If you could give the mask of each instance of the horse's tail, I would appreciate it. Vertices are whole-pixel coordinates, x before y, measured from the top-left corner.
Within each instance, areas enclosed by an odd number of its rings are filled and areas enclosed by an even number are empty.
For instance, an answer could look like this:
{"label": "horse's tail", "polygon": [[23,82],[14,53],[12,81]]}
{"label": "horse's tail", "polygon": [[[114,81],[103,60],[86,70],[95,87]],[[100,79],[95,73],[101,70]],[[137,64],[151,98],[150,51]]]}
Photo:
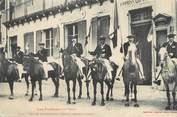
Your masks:
{"label": "horse's tail", "polygon": [[49,64],[53,67],[55,76],[59,77],[61,75],[61,71],[62,69],[60,65],[57,63],[53,62]]}

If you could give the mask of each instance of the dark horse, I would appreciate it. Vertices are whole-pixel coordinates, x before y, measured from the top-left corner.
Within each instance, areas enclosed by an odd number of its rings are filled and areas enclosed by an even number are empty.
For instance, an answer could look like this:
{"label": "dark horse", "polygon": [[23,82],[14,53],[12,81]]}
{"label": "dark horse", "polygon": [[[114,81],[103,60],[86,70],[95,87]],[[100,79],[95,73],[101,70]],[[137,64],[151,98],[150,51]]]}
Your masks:
{"label": "dark horse", "polygon": [[[37,80],[39,84],[40,97],[39,99],[41,102],[42,98],[42,81],[44,78],[43,79],[44,74],[44,70],[43,66],[39,61],[39,60],[34,57],[34,54],[31,54],[31,55],[24,57],[24,66],[31,79],[32,89],[32,94],[30,99],[28,100],[31,101],[32,101],[34,96],[34,90],[36,82]],[[56,89],[55,90],[54,96],[57,97],[58,97],[59,80],[58,75],[59,77],[59,73],[61,73],[61,68],[57,63],[53,62],[51,63],[49,63],[53,66],[54,70],[48,72],[48,76],[51,77]]]}
{"label": "dark horse", "polygon": [[17,64],[15,63],[13,59],[9,60],[8,61],[5,57],[5,54],[2,52],[0,52],[0,79],[5,79],[6,77],[9,84],[11,95],[10,93],[9,99],[14,99],[14,91],[13,93],[14,82],[19,79],[19,73],[17,68]]}
{"label": "dark horse", "polygon": [[125,93],[126,99],[125,106],[129,106],[129,101],[130,87],[132,91],[132,88],[134,88],[134,97],[133,101],[135,102],[134,107],[139,107],[139,106],[137,102],[137,83],[139,79],[139,69],[138,65],[136,61],[136,46],[132,45],[130,45],[128,51],[127,59],[126,60],[123,67],[123,80],[125,88]]}
{"label": "dark horse", "polygon": [[[80,74],[79,72],[79,68],[77,64],[75,59],[70,55],[66,52],[68,51],[62,49],[60,52],[62,52],[62,57],[63,65],[64,69],[63,70],[65,78],[65,81],[67,86],[68,98],[67,103],[70,104],[71,104],[70,93],[70,81],[74,82],[73,83],[73,89],[72,87],[73,95],[73,102],[75,105],[76,97],[75,95],[76,91],[76,80],[78,80],[80,89],[79,92],[78,100],[79,98],[80,100],[82,93],[82,79],[79,74]],[[89,92],[89,82],[86,82],[87,90],[87,98],[90,99]],[[87,72],[87,67],[84,71],[85,71],[85,76]],[[83,63],[87,63],[89,62],[85,60],[87,59],[83,60],[86,61]]]}
{"label": "dark horse", "polygon": [[[176,94],[177,78],[177,67],[176,63],[174,63],[173,59],[170,58],[166,49],[167,48],[161,48],[159,52],[161,64],[161,75],[164,82],[164,85],[166,89],[167,98],[168,102],[168,104],[165,109],[168,110],[172,109],[177,110],[176,98]],[[170,84],[172,88],[172,89],[173,103],[172,107],[171,108],[170,95]]]}
{"label": "dark horse", "polygon": [[103,106],[105,105],[104,94],[104,82],[105,82],[108,88],[107,95],[106,97],[108,101],[109,97],[109,93],[111,89],[113,86],[113,85],[112,81],[111,81],[106,78],[107,74],[106,76],[107,72],[107,69],[105,65],[103,60],[97,59],[93,59],[92,63],[90,63],[91,75],[93,82],[94,94],[94,98],[92,104],[92,105],[96,105],[96,98],[97,88],[97,84],[100,83],[101,87],[101,97],[102,95],[101,105]]}

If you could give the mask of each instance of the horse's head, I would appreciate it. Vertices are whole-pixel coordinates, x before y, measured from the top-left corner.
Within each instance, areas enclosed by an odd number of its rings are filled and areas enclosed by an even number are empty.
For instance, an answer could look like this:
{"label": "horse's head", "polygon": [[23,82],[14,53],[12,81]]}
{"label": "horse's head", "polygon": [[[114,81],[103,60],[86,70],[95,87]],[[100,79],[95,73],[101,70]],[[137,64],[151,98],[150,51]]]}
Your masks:
{"label": "horse's head", "polygon": [[105,66],[103,61],[98,59],[94,59],[90,64],[90,69],[91,67],[92,75],[95,77],[93,78],[104,79],[105,76],[107,72],[106,67],[107,66]]}
{"label": "horse's head", "polygon": [[162,66],[163,65],[165,61],[166,61],[169,56],[166,48],[164,47],[162,47],[159,51],[160,62]]}
{"label": "horse's head", "polygon": [[38,57],[34,57],[36,56],[32,53],[31,53],[28,55],[24,56],[23,62],[24,70],[29,71],[31,66],[35,64],[33,63],[39,63],[38,59],[39,61],[39,58]]}
{"label": "horse's head", "polygon": [[130,60],[128,61],[132,63],[130,64],[136,64],[136,55],[137,49],[135,44],[130,44],[129,49],[128,47],[127,60]]}
{"label": "horse's head", "polygon": [[[71,67],[72,69],[72,66],[76,64],[75,60],[72,55],[68,54],[66,50],[63,50],[62,53],[62,60],[65,72],[66,71],[68,71]],[[74,67],[73,66],[73,68],[74,68]]]}

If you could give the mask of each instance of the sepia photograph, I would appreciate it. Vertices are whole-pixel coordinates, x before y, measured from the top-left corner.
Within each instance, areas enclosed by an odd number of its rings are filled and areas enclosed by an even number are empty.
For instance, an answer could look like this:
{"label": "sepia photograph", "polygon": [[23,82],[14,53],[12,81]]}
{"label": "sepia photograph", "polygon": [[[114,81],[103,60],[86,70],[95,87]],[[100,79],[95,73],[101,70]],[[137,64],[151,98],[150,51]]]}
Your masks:
{"label": "sepia photograph", "polygon": [[177,0],[0,0],[0,117],[117,117],[177,117],[177,103],[176,99],[177,85]]}

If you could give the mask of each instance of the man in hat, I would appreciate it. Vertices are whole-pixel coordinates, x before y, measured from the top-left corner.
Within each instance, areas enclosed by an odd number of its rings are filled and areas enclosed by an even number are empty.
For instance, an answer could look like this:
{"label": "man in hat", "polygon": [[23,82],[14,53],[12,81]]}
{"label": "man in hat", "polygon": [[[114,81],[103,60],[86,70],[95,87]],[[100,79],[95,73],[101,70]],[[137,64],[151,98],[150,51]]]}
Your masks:
{"label": "man in hat", "polygon": [[45,48],[45,44],[42,42],[39,43],[40,49],[36,54],[37,58],[38,56],[40,61],[41,59],[41,62],[47,62],[47,50]]}
{"label": "man in hat", "polygon": [[16,51],[16,53],[14,57],[15,61],[19,64],[23,64],[23,60],[24,54],[21,50],[21,47],[19,46],[17,46]]}
{"label": "man in hat", "polygon": [[168,42],[165,42],[162,46],[162,47],[166,47],[167,49],[167,51],[170,57],[173,58],[177,58],[177,42],[174,41],[175,34],[170,34],[166,37],[168,37]]}
{"label": "man in hat", "polygon": [[[129,42],[124,43],[123,47],[121,47],[120,52],[123,53],[124,53],[124,60],[126,60],[128,56],[127,57],[128,50],[130,46],[136,48],[135,39],[136,37],[133,35],[129,35],[128,37],[127,35],[128,41]],[[138,65],[139,69],[139,74],[141,79],[144,79],[144,72],[142,64],[138,57],[136,57],[136,61]],[[116,77],[118,81],[119,80],[121,79],[119,79],[120,75],[120,74],[122,70],[124,63],[123,63],[119,65],[118,72],[116,73],[118,73]]]}
{"label": "man in hat", "polygon": [[77,42],[77,39],[75,35],[72,39],[72,41],[71,45],[68,46],[66,50],[68,54],[72,56],[73,58],[74,59],[75,59],[77,64],[79,68],[80,76],[82,78],[84,78],[83,71],[83,67],[85,67],[85,64],[82,62],[81,57],[82,53],[83,55],[83,51],[82,44]]}
{"label": "man in hat", "polygon": [[40,63],[42,64],[44,69],[42,70],[44,70],[43,77],[46,81],[48,78],[48,71],[54,70],[53,69],[53,67],[49,64],[47,62],[47,49],[45,49],[45,43],[41,42],[40,44],[39,42],[40,50],[39,49],[37,53],[36,54],[36,55],[39,59]]}
{"label": "man in hat", "polygon": [[110,62],[109,58],[112,56],[112,52],[110,46],[109,45],[105,43],[106,37],[101,36],[99,39],[99,43],[95,50],[92,52],[89,51],[90,54],[95,56],[95,55],[100,58],[103,59],[104,63],[107,68],[108,74],[107,75],[107,79],[111,80],[112,78],[112,73],[113,69]]}
{"label": "man in hat", "polygon": [[16,49],[16,53],[14,57],[14,58],[17,63],[17,67],[19,72],[19,78],[20,76],[19,81],[20,83],[21,81],[23,71],[24,73],[23,67],[22,63],[23,64],[24,53],[21,51],[21,47],[19,46],[18,45]]}
{"label": "man in hat", "polygon": [[[169,55],[172,59],[172,62],[173,60],[176,64],[177,66],[177,42],[174,41],[174,38],[176,35],[172,33],[171,33],[167,35],[168,41],[162,44],[162,47],[166,47],[167,51]],[[159,76],[160,72],[161,72],[161,68],[159,68],[161,67],[157,68],[157,76],[155,77]]]}

